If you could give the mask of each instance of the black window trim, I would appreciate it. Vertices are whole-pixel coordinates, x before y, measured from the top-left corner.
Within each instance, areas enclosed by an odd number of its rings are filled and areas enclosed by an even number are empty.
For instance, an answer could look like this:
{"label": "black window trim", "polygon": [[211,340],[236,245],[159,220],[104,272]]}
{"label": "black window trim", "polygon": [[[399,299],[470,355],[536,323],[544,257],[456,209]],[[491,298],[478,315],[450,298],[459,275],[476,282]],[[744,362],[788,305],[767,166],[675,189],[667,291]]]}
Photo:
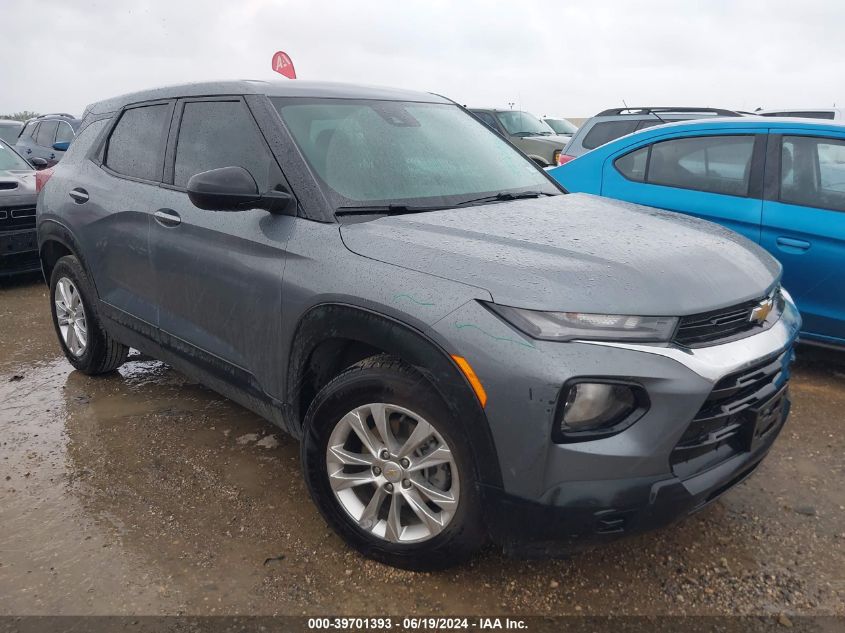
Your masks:
{"label": "black window trim", "polygon": [[[170,105],[170,117],[172,122],[175,99],[159,99],[155,100],[127,104],[115,113],[104,134],[103,139],[97,150],[97,157],[96,162],[99,167],[111,176],[125,180],[158,186],[161,185],[161,175],[160,173],[159,180],[150,180],[119,173],[112,169],[105,163],[108,147],[112,134],[126,111],[142,107],[161,105]],[[165,152],[162,156],[161,171],[163,173]],[[165,148],[169,141],[169,137],[165,142]]]}
{"label": "black window trim", "polygon": [[[763,195],[764,188],[762,180],[767,154],[766,150],[767,134],[763,132],[746,132],[734,134],[727,134],[722,131],[721,133],[680,136],[660,139],[631,149],[613,159],[613,166],[617,173],[630,182],[647,185],[653,185],[675,189],[741,198],[760,199]],[[682,139],[685,140],[694,138],[719,137],[723,136],[738,137],[753,137],[754,141],[753,145],[747,193],[739,195],[715,192],[705,189],[665,184],[648,180],[652,154],[652,147],[659,143]],[[637,180],[627,177],[617,165],[617,161],[643,148],[648,147],[646,166],[643,176],[643,180]]]}
{"label": "black window trim", "polygon": [[[174,185],[176,151],[181,130],[181,125],[185,107],[187,103],[210,102],[240,102],[246,109],[256,130],[264,142],[265,149],[281,172],[283,181],[287,184],[287,180],[276,156],[272,150],[265,135],[244,95],[236,94],[228,94],[226,95],[218,95],[194,97],[184,97],[177,99],[170,127],[165,154],[165,164],[162,181],[160,186],[165,189],[182,192],[187,192],[187,188]],[[288,192],[290,188],[288,183]]]}
{"label": "black window trim", "polygon": [[764,201],[775,202],[795,207],[804,207],[839,213],[845,213],[844,209],[837,209],[811,204],[801,204],[784,200],[781,195],[782,179],[782,146],[784,137],[806,137],[815,139],[836,141],[845,144],[845,136],[840,137],[823,134],[814,134],[804,130],[803,131],[770,133],[770,137],[767,154],[764,190]]}

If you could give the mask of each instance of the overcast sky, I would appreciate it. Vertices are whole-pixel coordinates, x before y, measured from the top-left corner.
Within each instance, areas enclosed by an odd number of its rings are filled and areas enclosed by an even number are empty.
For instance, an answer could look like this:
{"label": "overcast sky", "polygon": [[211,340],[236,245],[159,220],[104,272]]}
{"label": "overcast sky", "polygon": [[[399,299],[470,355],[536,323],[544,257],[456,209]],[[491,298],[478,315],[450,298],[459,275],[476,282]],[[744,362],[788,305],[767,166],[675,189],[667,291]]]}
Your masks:
{"label": "overcast sky", "polygon": [[498,3],[481,1],[344,0],[339,2],[270,0],[0,0],[0,113],[22,110],[81,112],[86,104],[109,96],[157,85],[223,78],[285,79],[270,70],[272,52],[283,49],[291,55],[300,78],[390,85],[437,92],[469,105],[504,106],[509,102],[540,115],[588,116],[603,108],[627,105],[703,105],[738,108],[845,105],[845,2],[834,0],[735,2],[727,0],[652,2],[520,0]]}

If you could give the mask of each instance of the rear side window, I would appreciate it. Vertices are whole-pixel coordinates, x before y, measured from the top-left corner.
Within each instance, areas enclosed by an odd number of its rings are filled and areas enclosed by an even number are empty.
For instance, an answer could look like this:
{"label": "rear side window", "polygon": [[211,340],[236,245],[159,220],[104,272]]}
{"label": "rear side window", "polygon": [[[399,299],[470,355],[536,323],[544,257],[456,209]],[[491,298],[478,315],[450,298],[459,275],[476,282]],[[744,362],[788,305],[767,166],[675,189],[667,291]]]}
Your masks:
{"label": "rear side window", "polygon": [[57,127],[57,121],[45,121],[41,123],[36,136],[36,143],[40,146],[47,147],[51,147],[54,141]]}
{"label": "rear side window", "polygon": [[784,136],[782,140],[781,159],[781,186],[780,199],[784,202],[798,205],[845,211],[845,140],[795,136]]}
{"label": "rear side window", "polygon": [[640,121],[636,120],[620,120],[618,121],[608,121],[596,123],[587,133],[582,142],[583,147],[589,150],[594,149],[611,141],[631,133],[635,131]]}
{"label": "rear side window", "polygon": [[210,101],[206,102],[187,102],[184,106],[175,158],[174,185],[184,188],[192,175],[220,167],[241,166],[251,173],[261,191],[266,191],[279,180],[279,171],[251,115],[244,104],[239,101]]}
{"label": "rear side window", "polygon": [[106,149],[104,163],[108,168],[122,175],[147,180],[158,181],[161,177],[164,145],[170,121],[171,104],[157,104],[128,109],[124,112],[111,134]]}
{"label": "rear side window", "polygon": [[72,128],[68,123],[64,122],[60,122],[58,126],[55,142],[71,142],[74,137],[74,132]]}
{"label": "rear side window", "polygon": [[794,111],[792,112],[779,112],[759,113],[763,116],[774,117],[787,117],[808,118],[832,120],[836,117],[834,111]]}
{"label": "rear side window", "polygon": [[675,139],[652,144],[645,181],[655,184],[735,196],[746,196],[748,192],[751,162],[754,145],[754,136],[711,136]]}

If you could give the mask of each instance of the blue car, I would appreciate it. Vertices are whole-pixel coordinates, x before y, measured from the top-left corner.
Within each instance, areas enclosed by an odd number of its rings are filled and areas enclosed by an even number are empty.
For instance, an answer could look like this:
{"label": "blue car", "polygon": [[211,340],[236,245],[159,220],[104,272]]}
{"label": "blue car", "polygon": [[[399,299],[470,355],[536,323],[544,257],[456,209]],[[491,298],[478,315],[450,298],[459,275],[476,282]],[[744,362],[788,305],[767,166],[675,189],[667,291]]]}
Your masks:
{"label": "blue car", "polygon": [[845,125],[802,119],[777,119],[758,117],[742,117],[691,121],[650,128],[613,141],[548,172],[569,191],[590,193],[689,214],[721,224],[757,242],[783,263],[783,284],[790,290],[803,316],[802,340],[824,344],[845,345]]}

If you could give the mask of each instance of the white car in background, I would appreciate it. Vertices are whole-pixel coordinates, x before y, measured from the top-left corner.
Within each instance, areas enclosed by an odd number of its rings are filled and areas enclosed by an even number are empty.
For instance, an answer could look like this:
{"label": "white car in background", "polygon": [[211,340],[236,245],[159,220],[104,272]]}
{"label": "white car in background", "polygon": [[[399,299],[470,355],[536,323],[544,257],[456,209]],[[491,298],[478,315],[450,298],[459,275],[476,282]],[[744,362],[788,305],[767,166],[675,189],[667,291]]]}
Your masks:
{"label": "white car in background", "polygon": [[757,110],[754,114],[762,116],[773,117],[791,117],[821,119],[839,121],[845,121],[845,108],[831,107],[833,108],[813,108],[777,109]]}

